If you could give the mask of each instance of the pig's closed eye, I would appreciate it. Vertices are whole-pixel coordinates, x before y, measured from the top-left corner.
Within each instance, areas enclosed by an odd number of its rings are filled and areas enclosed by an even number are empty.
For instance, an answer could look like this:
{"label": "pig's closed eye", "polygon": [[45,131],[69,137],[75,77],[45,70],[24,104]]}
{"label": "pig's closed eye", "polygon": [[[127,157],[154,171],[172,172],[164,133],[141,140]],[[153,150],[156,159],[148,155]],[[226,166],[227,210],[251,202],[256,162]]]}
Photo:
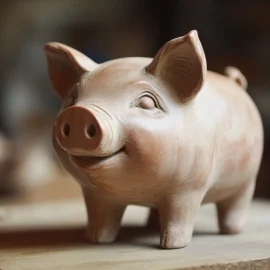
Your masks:
{"label": "pig's closed eye", "polygon": [[135,101],[131,103],[131,107],[136,107],[142,110],[152,112],[150,113],[158,114],[161,112],[165,112],[161,103],[160,99],[158,98],[153,94],[148,92],[143,92],[140,97],[135,100]]}
{"label": "pig's closed eye", "polygon": [[157,107],[156,102],[152,97],[148,96],[144,96],[140,98],[137,105],[139,107],[146,110],[150,110],[155,108]]}

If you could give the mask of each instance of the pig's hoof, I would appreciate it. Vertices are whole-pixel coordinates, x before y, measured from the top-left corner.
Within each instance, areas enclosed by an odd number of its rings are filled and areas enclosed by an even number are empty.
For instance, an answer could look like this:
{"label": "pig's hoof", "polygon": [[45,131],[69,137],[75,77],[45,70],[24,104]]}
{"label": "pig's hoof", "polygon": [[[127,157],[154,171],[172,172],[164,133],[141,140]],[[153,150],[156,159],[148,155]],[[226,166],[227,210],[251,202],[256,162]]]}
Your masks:
{"label": "pig's hoof", "polygon": [[225,226],[220,228],[220,233],[223,234],[240,234],[243,230],[243,226]]}
{"label": "pig's hoof", "polygon": [[228,219],[223,222],[220,223],[220,233],[223,234],[238,234],[242,232],[244,228],[244,220],[242,219],[236,220],[232,220]]}
{"label": "pig's hoof", "polygon": [[113,234],[103,233],[87,230],[86,233],[86,238],[89,243],[94,244],[106,244],[111,243],[115,241],[116,235]]}
{"label": "pig's hoof", "polygon": [[183,236],[175,234],[165,233],[164,233],[161,238],[160,247],[164,249],[178,249],[186,247],[189,244],[191,240],[191,238],[187,236]]}

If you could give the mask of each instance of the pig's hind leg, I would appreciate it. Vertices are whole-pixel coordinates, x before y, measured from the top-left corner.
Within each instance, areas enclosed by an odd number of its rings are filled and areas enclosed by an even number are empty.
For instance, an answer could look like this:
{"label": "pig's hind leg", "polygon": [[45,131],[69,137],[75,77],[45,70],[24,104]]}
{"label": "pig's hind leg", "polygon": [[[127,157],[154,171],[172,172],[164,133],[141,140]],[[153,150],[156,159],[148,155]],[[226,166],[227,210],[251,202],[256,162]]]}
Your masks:
{"label": "pig's hind leg", "polygon": [[109,200],[109,202],[106,198],[99,196],[99,195],[88,190],[83,190],[87,211],[88,217],[87,236],[87,240],[91,243],[109,243],[114,241],[117,236],[121,224],[121,220],[126,207],[125,205],[120,205],[113,201]]}
{"label": "pig's hind leg", "polygon": [[253,180],[248,182],[243,186],[241,186],[239,190],[238,190],[230,197],[222,201],[217,203],[218,220],[220,231],[220,233],[225,234],[235,234],[239,233],[243,230],[253,195],[255,186],[255,180],[251,179]]}
{"label": "pig's hind leg", "polygon": [[150,212],[147,222],[147,228],[154,229],[158,229],[160,227],[160,223],[158,209],[152,208],[151,207]]}

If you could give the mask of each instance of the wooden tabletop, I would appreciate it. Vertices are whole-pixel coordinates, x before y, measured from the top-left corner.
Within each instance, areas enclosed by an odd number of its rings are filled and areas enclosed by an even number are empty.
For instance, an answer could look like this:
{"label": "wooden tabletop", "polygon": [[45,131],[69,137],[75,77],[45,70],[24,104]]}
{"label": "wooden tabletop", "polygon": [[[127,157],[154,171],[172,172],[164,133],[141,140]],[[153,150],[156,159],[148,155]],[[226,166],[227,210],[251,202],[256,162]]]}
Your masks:
{"label": "wooden tabletop", "polygon": [[74,182],[65,179],[29,194],[25,197],[0,201],[0,270],[65,269],[65,270],[86,269],[211,269],[270,269],[270,203],[263,201],[254,201],[251,209],[247,226],[244,233],[234,236],[218,235],[217,230],[217,223],[214,205],[206,205],[201,208],[198,215],[193,238],[191,243],[187,248],[175,250],[162,250],[158,248],[159,240],[159,232],[144,228],[148,212],[148,208],[130,206],[125,213],[119,237],[115,243],[107,245],[91,245],[86,242],[84,236],[84,230],[86,223],[86,212],[78,185]]}

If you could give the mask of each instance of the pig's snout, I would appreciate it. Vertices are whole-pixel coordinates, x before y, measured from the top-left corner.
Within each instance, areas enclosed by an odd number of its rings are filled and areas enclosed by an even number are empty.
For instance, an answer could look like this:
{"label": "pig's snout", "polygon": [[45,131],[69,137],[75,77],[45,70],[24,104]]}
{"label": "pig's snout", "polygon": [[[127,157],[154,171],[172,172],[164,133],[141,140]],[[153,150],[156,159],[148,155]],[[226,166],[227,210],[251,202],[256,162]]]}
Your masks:
{"label": "pig's snout", "polygon": [[71,154],[76,155],[106,156],[112,154],[120,149],[123,145],[122,136],[118,120],[99,109],[93,108],[89,109],[84,107],[74,106],[63,111],[56,120],[54,130],[56,137],[62,148]]}
{"label": "pig's snout", "polygon": [[74,106],[67,109],[62,112],[58,117],[55,124],[55,128],[56,136],[59,142],[63,148],[74,154],[84,154],[84,152],[91,152],[99,146],[102,139],[102,131],[99,122],[92,112],[85,108],[81,107]]}

